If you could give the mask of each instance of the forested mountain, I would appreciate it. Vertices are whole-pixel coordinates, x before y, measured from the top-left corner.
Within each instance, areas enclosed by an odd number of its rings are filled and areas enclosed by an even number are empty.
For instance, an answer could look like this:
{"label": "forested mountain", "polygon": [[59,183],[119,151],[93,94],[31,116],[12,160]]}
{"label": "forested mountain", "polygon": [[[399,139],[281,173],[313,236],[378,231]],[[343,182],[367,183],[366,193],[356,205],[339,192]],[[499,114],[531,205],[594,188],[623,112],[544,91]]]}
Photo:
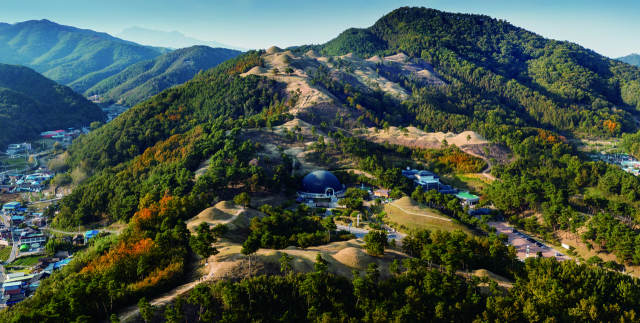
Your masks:
{"label": "forested mountain", "polygon": [[632,65],[639,66],[640,66],[640,55],[635,53],[622,57],[617,58],[615,59]]}
{"label": "forested mountain", "polygon": [[137,63],[127,68],[121,72],[100,82],[85,92],[86,97],[97,94],[102,95],[102,102],[111,103],[119,101],[124,105],[133,106],[168,88],[185,83],[200,71],[209,69],[242,53],[234,50],[219,48],[213,48],[206,46],[194,46],[167,53],[153,59]]}
{"label": "forested mountain", "polygon": [[179,49],[198,45],[202,45],[217,48],[224,48],[242,51],[248,51],[244,48],[231,46],[214,41],[205,41],[186,36],[178,31],[168,32],[155,30],[133,26],[125,29],[120,33],[116,34],[117,37],[133,41],[140,44],[155,46],[159,46]]}
{"label": "forested mountain", "polygon": [[0,27],[0,63],[16,64],[26,66],[61,84],[69,86],[79,93],[83,92],[100,81],[121,71],[127,67],[138,62],[154,58],[162,54],[159,50],[146,47],[102,33],[61,25],[45,20],[38,21],[28,21]]}
{"label": "forested mountain", "polygon": [[0,149],[6,149],[5,144],[36,138],[42,131],[62,129],[69,127],[77,127],[95,121],[104,120],[105,116],[101,109],[68,87],[61,85],[44,77],[30,68],[14,65],[0,64],[0,130]]}
{"label": "forested mountain", "polygon": [[[265,144],[242,138],[243,133],[269,133],[300,111],[300,87],[309,92],[320,89],[330,98],[321,104],[308,103],[319,115],[305,112],[310,123],[327,130],[328,145],[322,136],[308,146],[310,150],[335,149],[362,171],[378,173],[384,187],[401,191],[426,205],[445,204],[440,209],[462,225],[478,224],[489,232],[487,236],[470,236],[461,231],[413,231],[402,243],[407,259],[393,268],[378,268],[374,262],[346,277],[328,273],[326,260],[319,256],[314,264],[315,272],[220,281],[217,285],[198,284],[185,302],[192,304],[190,321],[231,322],[638,322],[640,280],[614,270],[640,263],[640,235],[637,230],[640,180],[615,166],[589,161],[560,132],[609,137],[638,130],[628,111],[636,108],[640,69],[602,56],[574,44],[549,40],[488,16],[447,13],[423,8],[400,8],[385,16],[370,28],[349,30],[325,45],[296,47],[297,55],[276,49],[246,52],[134,106],[115,120],[73,142],[65,161],[70,168],[90,170],[96,174],[47,211],[52,227],[69,228],[102,220],[129,224],[120,234],[95,239],[68,265],[42,282],[36,294],[0,314],[0,322],[101,322],[121,308],[158,295],[184,282],[193,251],[211,248],[212,242],[199,240],[206,232],[191,237],[185,221],[232,192],[282,194],[293,199],[300,181],[292,176],[295,162],[278,147],[278,155],[256,161]],[[414,161],[432,153],[413,147],[377,144],[356,135],[373,127],[374,134],[388,131],[390,125],[440,131],[474,130],[511,153],[508,165],[494,165],[492,174],[499,178],[484,188],[481,195],[512,223],[559,245],[558,231],[590,249],[616,258],[609,270],[571,261],[559,262],[554,258],[519,261],[514,247],[505,245],[508,237],[492,233],[484,219],[471,218],[455,198],[414,187],[402,177],[398,155]],[[320,226],[309,207],[288,208],[265,205],[259,209],[269,217],[253,218],[239,258],[250,256],[259,249],[280,249],[287,245],[303,247],[301,241]],[[403,53],[419,67],[433,66],[433,73],[444,80],[436,83],[421,82],[413,73],[398,73],[393,63],[382,59],[366,62],[375,68],[370,74],[384,78],[411,95],[389,95],[390,84],[371,83],[361,87],[355,68],[366,63],[353,57],[319,56],[316,51],[329,55],[357,54],[365,57]],[[468,271],[488,267],[513,281],[506,292],[494,281],[467,275]],[[182,304],[161,311],[169,321],[184,321]],[[283,67],[286,76],[265,69],[267,58]],[[640,151],[637,136],[628,136],[625,145]],[[297,128],[276,130],[293,142]],[[197,178],[194,174],[204,160],[210,163],[205,173]],[[337,236],[319,231],[318,244]],[[389,279],[381,280],[380,270],[389,271]],[[457,152],[452,144],[442,151]],[[357,122],[345,122],[348,114]],[[320,115],[323,108],[333,113]]]}
{"label": "forested mountain", "polygon": [[[640,85],[640,69],[605,57],[574,43],[550,40],[502,20],[480,15],[448,13],[426,8],[401,8],[383,17],[371,27],[363,29],[349,29],[324,45],[302,46],[295,50],[303,52],[313,49],[329,55],[342,55],[353,53],[366,58],[376,55],[390,55],[402,52],[412,57],[422,58],[433,65],[438,73],[453,85],[441,90],[425,89],[412,89],[411,79],[404,81],[404,86],[421,98],[415,104],[407,105],[405,110],[390,112],[396,118],[408,123],[417,121],[425,123],[446,125],[448,131],[474,127],[479,128],[489,124],[527,125],[565,132],[573,131],[595,135],[614,135],[637,130],[633,120],[623,109],[637,107],[639,92],[634,90]],[[450,102],[444,105],[434,104],[434,100]]]}

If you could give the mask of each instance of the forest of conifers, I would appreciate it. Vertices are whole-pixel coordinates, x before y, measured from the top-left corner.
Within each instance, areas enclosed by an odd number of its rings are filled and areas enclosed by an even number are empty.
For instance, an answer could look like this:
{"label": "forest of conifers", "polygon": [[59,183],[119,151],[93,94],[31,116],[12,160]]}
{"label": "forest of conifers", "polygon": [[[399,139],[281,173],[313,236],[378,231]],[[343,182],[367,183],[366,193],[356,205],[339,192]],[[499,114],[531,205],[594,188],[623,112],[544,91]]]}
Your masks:
{"label": "forest of conifers", "polygon": [[[618,266],[640,263],[640,236],[635,228],[640,191],[638,178],[600,162],[589,162],[562,134],[614,137],[638,131],[633,118],[638,101],[637,92],[627,90],[640,86],[640,69],[602,56],[574,44],[549,40],[491,17],[448,13],[422,8],[401,8],[383,17],[371,28],[349,30],[325,45],[303,46],[296,50],[316,49],[328,55],[390,55],[400,52],[429,62],[448,85],[434,89],[404,76],[398,82],[412,94],[409,100],[398,103],[378,92],[359,92],[320,72],[314,76],[317,84],[337,93],[349,112],[369,112],[371,125],[418,126],[427,130],[459,132],[472,129],[513,152],[511,163],[494,167],[493,175],[500,178],[483,191],[483,199],[489,200],[514,224],[547,236],[557,230],[580,231],[583,242],[615,255]],[[184,85],[166,91],[138,105],[101,128],[75,141],[65,154],[67,166],[96,172],[62,201],[52,225],[63,228],[90,223],[102,218],[129,223],[121,235],[99,238],[71,264],[43,282],[35,296],[2,313],[0,322],[88,322],[104,320],[118,309],[181,284],[192,249],[184,221],[203,210],[216,198],[229,200],[231,190],[243,182],[246,189],[279,192],[295,191],[299,178],[291,177],[292,161],[284,155],[281,163],[264,168],[249,163],[264,146],[239,139],[244,129],[277,126],[295,117],[288,113],[287,95],[274,79],[252,75],[245,77],[237,75],[263,63],[259,51],[248,52],[199,74]],[[195,288],[185,306],[195,307],[201,322],[559,322],[638,322],[640,281],[613,270],[551,259],[516,260],[513,251],[503,244],[505,236],[471,237],[462,232],[420,231],[408,236],[403,250],[412,256],[395,269],[369,267],[365,275],[343,277],[329,273],[319,260],[314,273],[253,277]],[[331,134],[335,145],[316,148],[340,151],[361,169],[375,174],[382,185],[398,189],[424,203],[444,204],[443,212],[464,224],[469,222],[460,206],[427,193],[420,195],[398,174],[411,157],[449,172],[474,170],[484,165],[472,158],[461,164],[448,157],[461,154],[455,146],[438,152],[368,142],[339,132]],[[326,242],[317,232],[323,230],[308,210],[286,211],[264,207],[269,223],[255,223],[245,246],[280,249],[289,244],[321,244]],[[507,295],[500,291],[495,283],[456,274],[456,270],[488,269],[516,281]],[[518,216],[531,208],[544,214],[540,222],[531,223]],[[626,135],[624,145],[640,153],[638,135]],[[211,156],[207,172],[195,180],[197,165]],[[379,280],[380,269],[394,273],[391,279]]]}

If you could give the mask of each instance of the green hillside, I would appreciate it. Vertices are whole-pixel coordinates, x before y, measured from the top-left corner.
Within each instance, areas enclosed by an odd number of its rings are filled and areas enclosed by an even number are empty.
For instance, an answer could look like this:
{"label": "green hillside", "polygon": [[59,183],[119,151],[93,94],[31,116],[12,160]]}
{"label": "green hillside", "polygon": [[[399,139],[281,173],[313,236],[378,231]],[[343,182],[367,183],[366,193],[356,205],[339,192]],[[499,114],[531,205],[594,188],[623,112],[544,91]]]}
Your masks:
{"label": "green hillside", "polygon": [[113,103],[121,100],[123,105],[133,106],[168,88],[185,83],[201,70],[207,70],[219,64],[240,54],[240,51],[204,46],[194,46],[167,53],[153,59],[137,63],[127,68],[123,71],[100,82],[85,92],[86,96],[97,94],[103,95],[102,102]]}
{"label": "green hillside", "polygon": [[0,130],[0,149],[4,149],[7,143],[36,138],[42,131],[62,129],[69,127],[77,127],[98,120],[103,120],[105,116],[99,107],[88,101],[82,96],[68,87],[59,84],[46,78],[29,68],[15,65],[0,64]]}
{"label": "green hillside", "polygon": [[132,64],[157,57],[161,54],[159,50],[149,48],[102,33],[61,25],[45,20],[23,22],[8,26],[0,27],[0,63],[14,64],[26,66],[61,84],[68,85],[76,91],[81,93],[106,78],[116,74]]}
{"label": "green hillside", "polygon": [[404,7],[396,10],[384,16],[371,27],[364,29],[349,29],[324,45],[300,46],[296,51],[303,52],[313,49],[329,55],[343,55],[351,53],[367,58],[376,55],[391,55],[402,52],[413,58],[421,58],[432,64],[437,72],[451,85],[442,91],[431,89],[414,91],[414,83],[409,77],[399,83],[421,97],[418,104],[410,104],[388,114],[402,123],[437,124],[436,131],[458,131],[468,128],[492,128],[494,124],[526,125],[566,132],[575,132],[601,136],[614,135],[637,130],[633,120],[624,110],[636,106],[638,92],[629,93],[629,89],[636,88],[640,79],[640,69],[605,57],[574,43],[551,40],[501,20],[481,15],[447,13],[432,9]]}
{"label": "green hillside", "polygon": [[639,66],[640,66],[640,55],[634,53],[623,57],[621,57],[615,59],[632,65]]}
{"label": "green hillside", "polygon": [[[640,179],[611,164],[589,161],[561,133],[611,138],[638,130],[629,113],[636,111],[640,69],[599,55],[576,44],[550,40],[488,16],[447,13],[423,8],[401,8],[383,17],[372,28],[348,30],[327,44],[296,48],[293,54],[274,48],[240,54],[136,105],[111,122],[72,143],[66,161],[73,171],[95,174],[46,211],[52,227],[69,228],[98,222],[127,223],[121,234],[95,238],[65,268],[43,281],[34,296],[1,312],[0,323],[42,322],[53,319],[64,323],[102,321],[118,310],[127,309],[120,319],[137,320],[130,305],[157,297],[187,282],[194,263],[214,262],[255,260],[254,271],[232,271],[214,286],[199,283],[184,301],[191,303],[190,322],[200,315],[203,321],[260,322],[635,322],[640,311],[638,280],[628,274],[640,264],[639,221]],[[509,237],[490,233],[485,237],[468,236],[463,232],[415,231],[402,241],[402,254],[385,248],[386,232],[367,234],[364,249],[390,253],[374,258],[345,243],[339,248],[346,253],[321,254],[319,247],[307,250],[318,254],[314,264],[305,259],[309,269],[291,268],[297,271],[316,271],[279,276],[277,258],[290,262],[282,252],[299,255],[305,245],[328,243],[332,238],[324,234],[334,219],[318,221],[310,207],[266,204],[259,208],[266,217],[250,219],[249,235],[241,247],[220,231],[210,238],[206,224],[192,237],[185,222],[220,200],[259,198],[274,195],[293,199],[301,181],[294,174],[294,152],[283,147],[298,142],[306,155],[319,154],[323,167],[336,169],[340,162],[350,161],[355,169],[375,175],[380,186],[404,193],[454,219],[458,224],[490,231],[487,219],[471,217],[454,197],[413,187],[400,171],[417,163],[440,174],[448,163],[469,159],[459,148],[442,140],[440,148],[422,149],[407,141],[402,145],[369,141],[390,132],[391,125],[408,136],[419,128],[429,131],[476,131],[493,143],[484,147],[486,156],[495,145],[510,154],[505,163],[492,162],[492,175],[500,179],[486,184],[481,197],[516,227],[544,238],[547,245],[559,245],[564,238],[615,259],[599,267],[597,258],[558,262],[555,258],[517,260],[518,250],[505,244]],[[397,66],[404,56],[396,55],[393,61],[364,62],[354,56],[337,57],[351,52],[363,56],[406,54],[405,71]],[[359,262],[344,273],[328,272],[327,264],[348,258]],[[172,321],[184,321],[182,304],[155,311]],[[309,134],[292,122],[292,111],[310,127]],[[318,99],[304,108],[298,98],[311,93]],[[258,253],[268,251],[275,266],[263,264]],[[376,266],[376,259],[399,260],[392,266]],[[417,74],[441,78],[441,82],[422,82]],[[210,258],[212,244],[226,253]],[[471,278],[472,271],[483,273],[486,279]],[[231,257],[229,246],[244,254]],[[196,178],[205,160],[206,172]],[[143,71],[154,69],[152,65],[140,65]]]}

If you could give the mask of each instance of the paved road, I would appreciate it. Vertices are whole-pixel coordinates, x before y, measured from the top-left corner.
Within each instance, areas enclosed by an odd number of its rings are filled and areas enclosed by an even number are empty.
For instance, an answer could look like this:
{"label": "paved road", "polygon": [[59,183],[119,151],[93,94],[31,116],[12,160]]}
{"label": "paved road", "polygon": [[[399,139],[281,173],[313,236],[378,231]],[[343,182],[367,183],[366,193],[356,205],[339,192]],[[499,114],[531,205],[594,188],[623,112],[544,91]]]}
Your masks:
{"label": "paved road", "polygon": [[502,233],[506,234],[509,238],[509,242],[517,249],[518,253],[518,258],[522,260],[527,259],[526,250],[529,245],[529,257],[534,257],[538,252],[542,252],[543,257],[556,257],[557,260],[561,261],[566,260],[570,260],[571,258],[565,255],[557,256],[554,255],[559,252],[546,244],[542,244],[549,247],[545,248],[541,248],[530,242],[518,235],[512,232],[513,228],[509,226],[506,222],[492,222],[488,225],[495,227],[498,233]]}
{"label": "paved road", "polygon": [[18,245],[15,240],[15,238],[13,234],[13,229],[10,224],[11,224],[6,214],[0,213],[0,216],[2,220],[7,228],[11,229],[12,237],[12,243],[13,241],[12,250],[10,256],[5,263],[8,263],[7,264],[11,262],[16,258],[18,250]]}
{"label": "paved road", "polygon": [[[337,227],[338,230],[342,230],[349,231],[354,234],[357,238],[362,238],[371,230],[365,229],[352,227],[350,228],[347,226],[338,224]],[[402,234],[398,232],[394,232],[392,233],[388,233],[387,236],[388,240],[394,239],[397,241],[399,241],[403,239],[405,235]]]}
{"label": "paved road", "polygon": [[[59,233],[71,235],[84,234],[86,233],[86,231],[78,232],[70,232],[64,231],[48,228],[41,228],[41,230],[45,230],[54,232]],[[115,234],[119,234],[121,231],[112,230],[96,229],[98,231],[102,232],[106,232]]]}
{"label": "paved road", "polygon": [[54,198],[56,199],[52,199],[37,201],[29,203],[26,204],[29,205],[30,205],[42,203],[46,203],[54,201],[60,200],[63,198]]}

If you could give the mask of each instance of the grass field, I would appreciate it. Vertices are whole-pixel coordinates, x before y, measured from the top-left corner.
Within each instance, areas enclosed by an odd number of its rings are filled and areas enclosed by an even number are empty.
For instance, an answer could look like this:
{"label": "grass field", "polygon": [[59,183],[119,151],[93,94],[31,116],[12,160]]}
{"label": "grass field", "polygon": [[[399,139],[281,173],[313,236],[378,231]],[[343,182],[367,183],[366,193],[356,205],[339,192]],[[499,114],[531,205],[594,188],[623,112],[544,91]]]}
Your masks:
{"label": "grass field", "polygon": [[43,255],[36,255],[32,256],[22,257],[15,260],[8,265],[12,266],[31,266],[35,265],[38,261],[38,259],[43,257]]}
{"label": "grass field", "polygon": [[440,179],[444,184],[453,186],[460,189],[467,190],[473,194],[479,194],[487,185],[491,183],[489,179],[484,176],[480,174],[454,174],[450,175],[442,175]]}
{"label": "grass field", "polygon": [[0,250],[0,261],[5,261],[9,258],[11,251],[11,247],[5,247]]}
{"label": "grass field", "polygon": [[[386,212],[385,222],[390,223],[392,227],[403,233],[408,233],[412,231],[428,229],[429,230],[438,230],[436,229],[451,231],[459,229],[470,235],[475,235],[474,232],[461,225],[456,224],[450,221],[448,217],[441,215],[438,211],[419,204],[408,197],[404,197],[394,202],[393,205],[389,204],[373,207],[374,214],[378,214],[382,212]],[[427,215],[432,217],[410,214],[415,213]],[[400,208],[396,207],[397,204]],[[441,218],[441,220],[436,218]]]}
{"label": "grass field", "polygon": [[26,162],[24,158],[5,158],[1,160],[0,160],[6,163],[12,167],[18,167],[26,165]]}

